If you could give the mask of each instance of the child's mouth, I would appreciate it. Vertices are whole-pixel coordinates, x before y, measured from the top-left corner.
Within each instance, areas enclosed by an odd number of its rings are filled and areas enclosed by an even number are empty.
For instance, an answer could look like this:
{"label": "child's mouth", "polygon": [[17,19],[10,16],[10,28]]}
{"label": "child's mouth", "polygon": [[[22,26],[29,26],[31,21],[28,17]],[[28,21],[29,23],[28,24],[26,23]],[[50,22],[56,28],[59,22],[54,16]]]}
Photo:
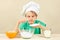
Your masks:
{"label": "child's mouth", "polygon": [[29,21],[30,24],[33,24],[35,22],[33,21]]}

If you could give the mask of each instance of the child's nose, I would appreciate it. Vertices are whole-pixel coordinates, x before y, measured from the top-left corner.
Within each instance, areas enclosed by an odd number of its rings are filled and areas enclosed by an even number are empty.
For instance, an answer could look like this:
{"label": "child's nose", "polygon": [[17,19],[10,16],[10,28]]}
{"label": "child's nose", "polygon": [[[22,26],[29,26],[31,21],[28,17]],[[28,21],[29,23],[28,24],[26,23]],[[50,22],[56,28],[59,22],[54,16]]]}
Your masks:
{"label": "child's nose", "polygon": [[33,18],[34,17],[30,17],[31,21]]}

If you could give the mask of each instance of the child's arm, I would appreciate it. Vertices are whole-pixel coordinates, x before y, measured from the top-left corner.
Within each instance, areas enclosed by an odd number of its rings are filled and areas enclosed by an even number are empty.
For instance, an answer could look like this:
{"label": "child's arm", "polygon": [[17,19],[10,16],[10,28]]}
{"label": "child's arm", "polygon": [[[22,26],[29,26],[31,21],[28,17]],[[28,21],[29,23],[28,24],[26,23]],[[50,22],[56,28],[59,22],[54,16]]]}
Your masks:
{"label": "child's arm", "polygon": [[41,26],[42,25],[39,25],[35,26],[32,27],[36,28],[41,28],[43,30],[47,30],[49,28],[45,27]]}
{"label": "child's arm", "polygon": [[13,29],[18,32],[19,32],[18,27],[19,23],[20,25],[20,21],[21,20],[17,21],[16,27]]}
{"label": "child's arm", "polygon": [[36,23],[40,24],[35,26],[36,27],[41,28],[43,30],[47,30],[49,28],[47,28],[45,23],[40,20],[36,20],[35,19]]}
{"label": "child's arm", "polygon": [[19,27],[19,24],[26,21],[25,17],[24,19],[22,19],[18,20],[15,28],[13,29],[18,32],[19,32],[18,25]]}
{"label": "child's arm", "polygon": [[38,27],[42,29],[43,30],[48,30],[48,28],[46,27],[44,27],[40,25]]}

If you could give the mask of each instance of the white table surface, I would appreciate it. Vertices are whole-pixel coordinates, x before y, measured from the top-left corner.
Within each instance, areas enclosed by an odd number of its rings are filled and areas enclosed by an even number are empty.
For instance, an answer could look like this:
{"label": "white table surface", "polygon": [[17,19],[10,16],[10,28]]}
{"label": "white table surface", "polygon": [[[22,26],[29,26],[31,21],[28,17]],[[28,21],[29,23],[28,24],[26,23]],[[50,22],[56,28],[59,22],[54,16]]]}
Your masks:
{"label": "white table surface", "polygon": [[10,39],[4,34],[0,34],[0,40],[60,40],[60,34],[52,34],[51,38],[46,38],[41,35],[33,35],[33,37],[29,39],[17,38],[18,37],[11,39]]}

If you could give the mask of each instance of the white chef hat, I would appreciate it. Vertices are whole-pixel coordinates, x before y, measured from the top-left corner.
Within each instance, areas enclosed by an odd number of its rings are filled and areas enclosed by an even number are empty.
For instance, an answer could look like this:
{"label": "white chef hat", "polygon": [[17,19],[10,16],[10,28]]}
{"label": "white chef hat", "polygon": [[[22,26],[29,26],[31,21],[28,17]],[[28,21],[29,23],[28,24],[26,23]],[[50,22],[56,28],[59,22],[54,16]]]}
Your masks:
{"label": "white chef hat", "polygon": [[30,2],[23,6],[22,13],[25,13],[29,11],[33,11],[36,12],[37,15],[40,11],[40,7],[39,4],[36,3],[32,1],[30,1]]}

